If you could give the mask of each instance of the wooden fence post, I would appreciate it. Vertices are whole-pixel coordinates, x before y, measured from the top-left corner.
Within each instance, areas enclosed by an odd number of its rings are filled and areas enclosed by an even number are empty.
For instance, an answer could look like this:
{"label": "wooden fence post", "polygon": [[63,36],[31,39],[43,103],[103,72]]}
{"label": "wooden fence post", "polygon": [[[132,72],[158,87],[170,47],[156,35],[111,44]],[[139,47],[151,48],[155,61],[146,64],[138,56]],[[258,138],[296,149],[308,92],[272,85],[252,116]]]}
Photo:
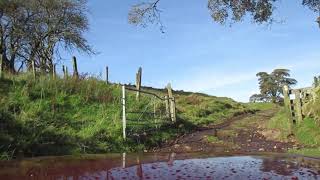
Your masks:
{"label": "wooden fence post", "polygon": [[72,60],[73,58],[73,78],[74,78],[78,79],[79,77],[78,69],[77,64],[77,60],[75,56],[73,56]]}
{"label": "wooden fence post", "polygon": [[106,68],[106,83],[109,84],[109,69],[107,65]]}
{"label": "wooden fence post", "polygon": [[36,72],[35,61],[33,58],[32,62],[32,66],[33,76],[35,80],[36,78]]}
{"label": "wooden fence post", "polygon": [[173,122],[176,122],[176,106],[175,97],[172,97],[172,102],[171,100],[172,106],[172,118]]}
{"label": "wooden fence post", "polygon": [[284,103],[285,107],[285,112],[288,118],[289,125],[289,129],[291,135],[292,133],[293,117],[292,115],[291,104],[289,91],[289,87],[288,85],[284,85],[283,88]]}
{"label": "wooden fence post", "polygon": [[142,72],[142,68],[140,67],[136,75],[136,90],[137,88],[136,100],[138,101],[140,97],[141,84]]}
{"label": "wooden fence post", "polygon": [[290,100],[289,91],[289,87],[286,85],[283,86],[283,90],[284,102],[285,108],[290,110]]}
{"label": "wooden fence post", "polygon": [[296,119],[298,124],[302,122],[303,118],[302,113],[302,106],[301,95],[301,91],[299,90],[295,90],[295,113],[297,118]]}
{"label": "wooden fence post", "polygon": [[2,54],[0,54],[0,80],[3,76],[3,61]]}
{"label": "wooden fence post", "polygon": [[64,66],[63,64],[62,68],[64,77],[66,80],[68,77],[68,70],[67,66]]}
{"label": "wooden fence post", "polygon": [[65,76],[66,74],[65,70],[65,66],[63,64],[62,69],[63,73],[63,77],[66,78]]}
{"label": "wooden fence post", "polygon": [[122,168],[126,168],[126,153],[122,153]]}
{"label": "wooden fence post", "polygon": [[170,114],[170,107],[169,109],[170,105],[168,96],[165,96],[165,100],[166,110],[166,117],[171,119]]}
{"label": "wooden fence post", "polygon": [[155,100],[154,99],[153,106],[153,114],[154,122],[156,125],[155,126],[157,130],[158,128],[157,122],[156,111],[157,105]]}
{"label": "wooden fence post", "polygon": [[125,85],[122,85],[122,119],[123,129],[122,127],[123,131],[123,139],[126,140],[126,107],[125,92]]}
{"label": "wooden fence post", "polygon": [[174,100],[175,101],[173,96],[171,84],[169,83],[167,86],[168,93],[169,105],[170,113],[170,117],[173,122],[176,122],[176,113],[175,104]]}
{"label": "wooden fence post", "polygon": [[56,77],[56,64],[53,65],[53,69],[52,74],[53,72],[52,76],[55,81]]}
{"label": "wooden fence post", "polygon": [[67,80],[69,75],[68,71],[68,68],[69,67],[65,66],[65,77]]}

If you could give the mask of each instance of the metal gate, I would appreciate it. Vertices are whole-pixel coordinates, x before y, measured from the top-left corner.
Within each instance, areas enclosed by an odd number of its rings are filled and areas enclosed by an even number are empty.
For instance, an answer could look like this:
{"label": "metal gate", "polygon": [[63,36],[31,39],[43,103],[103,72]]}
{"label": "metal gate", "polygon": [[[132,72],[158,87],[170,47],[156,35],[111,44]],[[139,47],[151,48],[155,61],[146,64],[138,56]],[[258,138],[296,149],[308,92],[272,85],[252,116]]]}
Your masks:
{"label": "metal gate", "polygon": [[137,136],[158,130],[162,127],[174,123],[176,120],[176,112],[175,103],[170,84],[168,87],[168,95],[164,95],[164,93],[154,91],[138,90],[131,87],[123,85],[122,88],[122,118],[123,134],[123,138],[126,139],[126,136]]}

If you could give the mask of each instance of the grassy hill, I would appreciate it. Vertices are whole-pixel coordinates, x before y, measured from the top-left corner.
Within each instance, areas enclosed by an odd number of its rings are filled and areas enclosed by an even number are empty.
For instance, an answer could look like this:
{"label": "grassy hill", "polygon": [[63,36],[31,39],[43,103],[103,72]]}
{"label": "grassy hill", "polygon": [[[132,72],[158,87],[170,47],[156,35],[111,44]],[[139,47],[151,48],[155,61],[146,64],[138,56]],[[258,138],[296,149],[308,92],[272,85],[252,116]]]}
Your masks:
{"label": "grassy hill", "polygon": [[[1,159],[8,159],[19,156],[66,155],[66,154],[97,153],[132,151],[139,151],[151,148],[198,127],[221,122],[224,119],[252,109],[243,104],[236,102],[231,99],[211,96],[203,94],[179,91],[175,91],[174,95],[177,99],[178,122],[174,124],[166,124],[150,132],[144,132],[148,123],[144,123],[142,128],[135,128],[139,132],[137,136],[130,135],[125,142],[122,138],[121,109],[121,87],[116,84],[107,84],[99,79],[90,77],[83,77],[79,80],[70,79],[59,79],[54,80],[44,76],[35,80],[28,74],[9,76],[0,80],[0,151]],[[135,92],[128,92],[127,101],[130,105],[129,110],[141,110],[149,103],[149,99],[143,96],[139,102],[135,101]],[[166,90],[145,87],[144,89],[163,95]],[[149,115],[145,115],[141,121],[146,122],[151,119]],[[158,109],[165,108],[159,105]]]}

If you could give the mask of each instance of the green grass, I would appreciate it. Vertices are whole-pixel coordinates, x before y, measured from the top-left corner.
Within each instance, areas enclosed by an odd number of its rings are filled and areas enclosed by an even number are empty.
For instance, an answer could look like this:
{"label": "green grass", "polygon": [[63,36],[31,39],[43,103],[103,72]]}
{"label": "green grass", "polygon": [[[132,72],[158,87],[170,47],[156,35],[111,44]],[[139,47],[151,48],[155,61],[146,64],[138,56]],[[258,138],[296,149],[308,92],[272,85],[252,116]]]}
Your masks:
{"label": "green grass", "polygon": [[246,106],[251,109],[254,110],[266,110],[271,109],[276,107],[277,106],[273,103],[247,103]]}
{"label": "green grass", "polygon": [[[311,118],[305,118],[301,123],[294,126],[292,126],[292,131],[297,142],[305,147],[305,148],[297,150],[293,149],[289,151],[291,153],[304,155],[308,156],[312,156],[319,157],[320,155],[320,135],[319,126],[317,123],[317,121]],[[280,135],[279,140],[284,140],[282,141],[288,140],[288,135],[292,134],[291,133],[290,129],[290,125],[286,112],[284,108],[281,108],[279,112],[268,122],[267,127],[267,128],[280,130]]]}
{"label": "green grass", "polygon": [[[24,156],[28,157],[48,155],[64,155],[90,153],[91,154],[113,152],[124,152],[141,151],[155,147],[180,135],[192,131],[197,126],[220,122],[225,118],[247,111],[247,107],[228,98],[222,98],[201,94],[178,91],[173,92],[177,99],[178,121],[174,124],[164,123],[155,128],[153,115],[145,114],[141,117],[135,114],[128,114],[128,137],[125,142],[122,137],[121,106],[121,87],[116,84],[108,84],[94,77],[81,77],[79,81],[71,78],[53,80],[48,77],[42,76],[35,81],[30,74],[21,74],[16,76],[8,75],[0,81],[0,159],[9,159],[13,157]],[[153,111],[154,106],[150,102],[150,97],[142,96],[138,103],[135,99],[135,93],[127,90],[127,111]],[[156,107],[156,112],[164,112],[165,106],[158,103]],[[150,89],[160,95],[164,95],[165,90]],[[131,119],[140,119],[139,123]]]}
{"label": "green grass", "polygon": [[281,140],[283,141],[287,140],[288,135],[292,134],[291,133],[290,128],[290,122],[286,113],[285,109],[282,106],[280,109],[272,119],[267,123],[266,127],[270,129],[276,129],[280,130],[280,137],[278,137],[280,141]]}
{"label": "green grass", "polygon": [[186,96],[184,95],[178,95],[177,100],[177,107],[180,117],[189,121],[198,126],[205,126],[211,124],[215,124],[223,122],[224,119],[243,113],[246,113],[249,109],[244,105],[233,100],[229,98],[210,96],[206,96],[199,94],[191,94]]}
{"label": "green grass", "polygon": [[305,149],[295,150],[289,150],[289,153],[302,155],[305,156],[316,157],[320,157],[320,148],[303,148]]}
{"label": "green grass", "polygon": [[301,143],[308,146],[313,147],[320,147],[320,132],[319,127],[314,119],[310,118],[305,118],[302,123],[298,125],[295,129],[296,135],[297,140]]}
{"label": "green grass", "polygon": [[304,145],[308,147],[300,150],[291,150],[290,152],[303,155],[316,157],[320,157],[320,133],[319,129],[320,123],[320,87],[318,87],[314,89],[314,93],[315,97],[308,102],[303,108],[303,111],[308,117],[304,119],[302,123],[298,124],[298,125],[294,130],[296,133],[296,137],[299,143],[303,144]]}
{"label": "green grass", "polygon": [[[70,78],[66,80],[60,79],[53,80],[48,77],[40,77],[36,82],[29,74],[24,74],[17,76],[6,76],[9,78],[0,80],[0,147],[1,158],[5,159],[22,154],[24,156],[61,155],[71,154],[140,151],[156,145],[171,137],[181,133],[187,129],[167,128],[165,124],[154,133],[145,134],[149,139],[143,140],[134,137],[129,137],[126,142],[122,138],[121,105],[121,88],[117,85],[109,85],[95,78],[89,77],[81,80],[77,80]],[[140,101],[136,102],[134,93],[127,92],[128,111],[133,111],[146,105],[148,99],[142,97]],[[144,115],[141,119],[141,125],[136,127],[133,133],[142,133],[147,129],[154,128],[148,115]],[[128,115],[128,118],[135,118],[134,115]],[[133,127],[128,124],[128,130]],[[164,107],[157,107],[158,110]]]}
{"label": "green grass", "polygon": [[216,143],[221,141],[217,138],[219,137],[209,135],[209,136],[206,137],[208,142],[212,143]]}
{"label": "green grass", "polygon": [[[310,118],[305,118],[300,124],[293,126],[292,127],[292,131],[294,134],[296,139],[299,143],[309,147],[320,147],[320,134],[319,127],[314,119]],[[280,140],[286,140],[289,134],[290,135],[291,134],[290,129],[290,124],[284,108],[283,108],[267,123],[267,128],[274,129],[279,129],[281,133]]]}
{"label": "green grass", "polygon": [[119,108],[117,108],[120,95],[120,88],[116,86],[109,86],[93,78],[89,78],[82,81],[77,81],[70,78],[69,80],[51,80],[45,77],[41,77],[38,81],[33,81],[31,76],[26,74],[19,76],[14,76],[0,81],[0,93],[0,127],[2,130],[0,134],[0,142],[1,140],[0,152],[17,155],[22,153],[25,156],[56,155],[86,153],[100,153],[108,151],[132,150],[130,141],[127,146],[120,137],[121,129]]}

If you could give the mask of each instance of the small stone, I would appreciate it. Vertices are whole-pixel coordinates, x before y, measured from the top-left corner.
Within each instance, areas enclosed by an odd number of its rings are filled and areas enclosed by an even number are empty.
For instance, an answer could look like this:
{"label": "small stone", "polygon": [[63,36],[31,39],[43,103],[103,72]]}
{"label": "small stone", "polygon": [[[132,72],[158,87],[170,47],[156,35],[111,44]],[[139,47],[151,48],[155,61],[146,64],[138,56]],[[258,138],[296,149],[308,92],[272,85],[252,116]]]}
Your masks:
{"label": "small stone", "polygon": [[191,149],[191,147],[186,145],[186,146],[183,147],[188,151],[192,150]]}
{"label": "small stone", "polygon": [[262,152],[260,151],[265,151],[265,149],[264,148],[260,148],[259,151]]}
{"label": "small stone", "polygon": [[179,144],[175,144],[174,147],[177,148],[181,146]]}

